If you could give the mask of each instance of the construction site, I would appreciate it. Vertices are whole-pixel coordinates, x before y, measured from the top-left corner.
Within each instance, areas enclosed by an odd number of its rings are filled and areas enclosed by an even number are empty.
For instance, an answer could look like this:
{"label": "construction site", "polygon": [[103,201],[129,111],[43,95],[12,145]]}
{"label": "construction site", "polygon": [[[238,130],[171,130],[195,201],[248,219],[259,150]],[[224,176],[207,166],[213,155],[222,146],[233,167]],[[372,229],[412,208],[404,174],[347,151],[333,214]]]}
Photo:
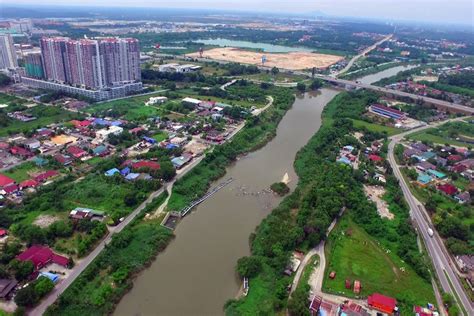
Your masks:
{"label": "construction site", "polygon": [[206,58],[214,60],[233,62],[257,65],[263,65],[269,67],[274,67],[291,70],[301,70],[316,67],[314,68],[324,69],[344,59],[344,57],[340,56],[307,52],[272,53],[267,53],[263,54],[259,52],[246,50],[232,47],[222,47],[189,54],[188,57],[197,58]]}

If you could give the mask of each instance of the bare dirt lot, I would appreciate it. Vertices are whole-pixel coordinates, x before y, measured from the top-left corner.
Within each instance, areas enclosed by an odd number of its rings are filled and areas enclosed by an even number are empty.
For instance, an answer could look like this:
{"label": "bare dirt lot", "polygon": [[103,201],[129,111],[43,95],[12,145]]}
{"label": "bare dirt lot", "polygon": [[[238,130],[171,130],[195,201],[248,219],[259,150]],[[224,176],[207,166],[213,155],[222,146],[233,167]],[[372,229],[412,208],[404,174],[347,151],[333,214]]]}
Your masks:
{"label": "bare dirt lot", "polygon": [[49,226],[53,223],[59,220],[59,218],[55,216],[49,215],[40,215],[34,220],[33,224],[42,228],[45,228]]}
{"label": "bare dirt lot", "polygon": [[[267,60],[264,65],[270,67],[274,67],[292,70],[301,70],[315,67],[318,68],[325,68],[343,59],[343,57],[334,55],[322,54],[307,52],[274,53],[265,53],[249,51],[237,48],[226,47],[224,48],[216,48],[204,51],[203,56],[205,58],[224,61],[235,62],[247,64],[261,65],[262,57],[264,54]],[[190,57],[199,57],[199,53],[194,53],[187,55]]]}
{"label": "bare dirt lot", "polygon": [[382,199],[383,195],[385,194],[385,190],[383,187],[379,186],[368,186],[364,185],[364,190],[367,196],[376,204],[379,215],[383,218],[393,219],[394,218],[394,214],[389,211],[387,202]]}

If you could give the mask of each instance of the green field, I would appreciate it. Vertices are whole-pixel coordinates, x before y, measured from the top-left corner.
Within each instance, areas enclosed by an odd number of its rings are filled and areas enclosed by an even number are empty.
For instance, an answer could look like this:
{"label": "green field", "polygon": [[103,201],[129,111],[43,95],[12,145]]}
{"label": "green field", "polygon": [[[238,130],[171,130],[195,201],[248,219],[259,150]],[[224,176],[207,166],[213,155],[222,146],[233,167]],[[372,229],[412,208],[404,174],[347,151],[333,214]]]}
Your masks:
{"label": "green field", "polygon": [[42,170],[36,166],[33,162],[26,162],[16,167],[15,167],[3,172],[3,174],[12,178],[13,179],[18,183],[28,179],[32,177],[28,174],[39,172]]}
{"label": "green field", "polygon": [[92,106],[88,107],[86,111],[92,114],[98,114],[106,116],[111,116],[117,118],[122,117],[127,120],[134,121],[144,121],[153,116],[160,116],[162,112],[161,110],[154,106],[145,106],[145,102],[147,102],[151,96],[163,96],[163,93],[157,92],[157,93],[118,100],[94,104]]}
{"label": "green field", "polygon": [[161,131],[151,137],[156,140],[158,142],[160,142],[168,138],[168,133],[164,131]]}
{"label": "green field", "polygon": [[[429,302],[436,303],[431,284],[421,278],[406,264],[386,250],[381,248],[377,242],[361,228],[346,217],[344,217],[331,234],[326,246],[327,260],[328,264],[326,268],[323,284],[324,291],[331,293],[340,294],[349,297],[355,297],[354,293],[350,290],[345,289],[345,280],[360,280],[362,285],[361,297],[366,297],[372,293],[377,292],[394,297],[401,303],[402,315],[409,314],[413,304],[425,305]],[[332,281],[328,276],[331,271],[336,271],[336,278]],[[405,271],[400,270],[403,266]]]}
{"label": "green field", "polygon": [[31,130],[41,128],[53,123],[63,122],[77,118],[82,116],[76,113],[70,112],[61,108],[52,106],[39,105],[24,111],[38,118],[34,120],[29,122],[24,122],[14,119],[9,119],[7,125],[0,128],[0,136],[4,136],[20,132],[30,132]]}
{"label": "green field", "polygon": [[432,128],[428,129],[408,135],[408,139],[409,138],[413,140],[429,142],[443,145],[446,144],[457,146],[464,147],[472,146],[474,144],[462,141],[462,137],[474,140],[474,125],[466,122],[453,122],[451,123],[447,123],[437,128]]}
{"label": "green field", "polygon": [[390,136],[403,132],[403,130],[392,127],[376,124],[360,120],[354,119],[352,119],[353,123],[354,123],[354,127],[359,128],[365,127],[368,130],[374,132],[386,132],[388,136]]}

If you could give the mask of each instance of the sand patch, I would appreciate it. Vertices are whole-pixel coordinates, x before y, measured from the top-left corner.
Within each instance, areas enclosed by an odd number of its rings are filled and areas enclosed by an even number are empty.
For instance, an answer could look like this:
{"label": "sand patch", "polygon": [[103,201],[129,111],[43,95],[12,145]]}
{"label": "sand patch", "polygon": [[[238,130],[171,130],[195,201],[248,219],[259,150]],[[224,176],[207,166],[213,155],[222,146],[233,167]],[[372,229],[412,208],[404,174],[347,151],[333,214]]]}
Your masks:
{"label": "sand patch", "polygon": [[377,210],[379,214],[382,218],[387,218],[391,220],[394,218],[394,214],[389,211],[387,202],[382,199],[382,197],[385,193],[385,191],[384,187],[380,186],[368,186],[364,185],[364,190],[367,196],[376,204]]}
{"label": "sand patch", "polygon": [[55,222],[59,220],[59,218],[55,216],[49,215],[40,215],[34,220],[33,224],[42,228],[45,228],[49,226]]}
{"label": "sand patch", "polygon": [[[255,65],[262,65],[262,56],[265,55],[267,60],[264,65],[268,67],[275,67],[292,70],[301,70],[315,67],[318,68],[326,68],[345,58],[340,56],[307,52],[272,53],[264,53],[244,50],[242,49],[230,47],[225,47],[223,48],[216,48],[204,51],[203,56],[204,58]],[[188,55],[189,57],[198,58],[200,53],[193,53]]]}

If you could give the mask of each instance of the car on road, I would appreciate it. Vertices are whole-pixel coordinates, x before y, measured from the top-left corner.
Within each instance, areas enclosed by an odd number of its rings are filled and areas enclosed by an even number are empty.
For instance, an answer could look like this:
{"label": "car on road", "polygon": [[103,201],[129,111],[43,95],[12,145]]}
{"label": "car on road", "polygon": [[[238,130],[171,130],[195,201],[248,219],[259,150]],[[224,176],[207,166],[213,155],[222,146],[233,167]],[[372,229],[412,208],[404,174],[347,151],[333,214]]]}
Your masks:
{"label": "car on road", "polygon": [[432,237],[433,237],[434,233],[432,229],[430,228],[429,227],[427,231],[429,236]]}

